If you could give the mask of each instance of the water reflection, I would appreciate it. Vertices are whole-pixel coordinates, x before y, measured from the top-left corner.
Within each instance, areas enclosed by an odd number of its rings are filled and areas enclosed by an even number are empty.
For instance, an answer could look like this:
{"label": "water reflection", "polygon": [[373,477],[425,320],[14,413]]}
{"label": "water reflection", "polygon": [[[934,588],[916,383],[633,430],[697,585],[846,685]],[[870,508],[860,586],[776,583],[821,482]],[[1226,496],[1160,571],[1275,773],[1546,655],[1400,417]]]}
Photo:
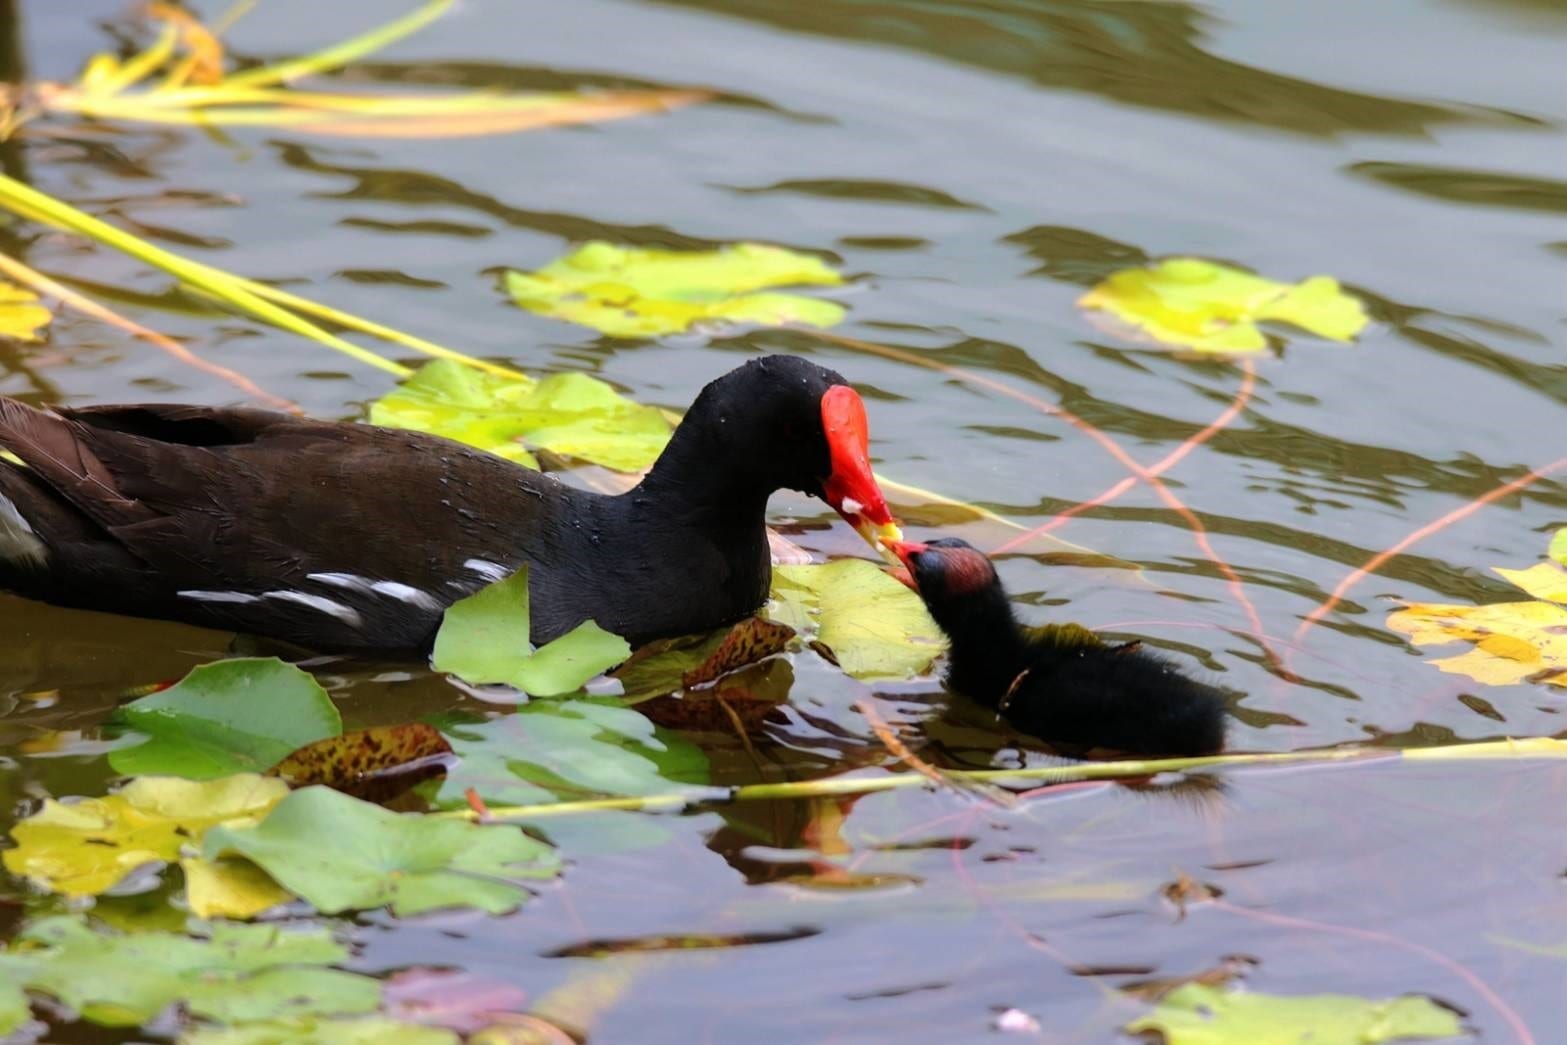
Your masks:
{"label": "water reflection", "polygon": [[1208,18],[1198,6],[1164,0],[999,0],[981,5],[959,0],[928,0],[915,4],[884,0],[818,0],[809,4],[782,4],[767,0],[662,0],[669,3],[747,18],[789,29],[919,50],[951,61],[1024,78],[1045,87],[1090,92],[1121,103],[1315,135],[1361,132],[1418,135],[1444,123],[1507,123],[1528,121],[1499,111],[1379,96],[1299,79],[1225,59],[1204,48]]}

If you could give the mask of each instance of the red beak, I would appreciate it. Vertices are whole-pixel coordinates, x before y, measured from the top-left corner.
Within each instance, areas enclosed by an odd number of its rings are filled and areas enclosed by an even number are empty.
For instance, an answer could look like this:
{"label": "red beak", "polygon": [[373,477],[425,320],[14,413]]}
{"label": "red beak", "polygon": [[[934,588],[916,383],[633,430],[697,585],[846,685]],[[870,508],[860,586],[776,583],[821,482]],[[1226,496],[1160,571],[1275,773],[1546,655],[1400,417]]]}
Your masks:
{"label": "red beak", "polygon": [[890,575],[908,588],[918,592],[918,585],[914,578],[911,560],[912,556],[928,550],[928,545],[919,542],[899,541],[887,542],[885,546],[895,555],[902,565],[890,571]]}
{"label": "red beak", "polygon": [[828,504],[841,514],[873,547],[887,540],[901,537],[871,469],[868,452],[868,423],[864,403],[857,392],[845,385],[835,385],[828,389],[821,401],[822,424],[829,450],[831,472],[823,483],[823,495]]}

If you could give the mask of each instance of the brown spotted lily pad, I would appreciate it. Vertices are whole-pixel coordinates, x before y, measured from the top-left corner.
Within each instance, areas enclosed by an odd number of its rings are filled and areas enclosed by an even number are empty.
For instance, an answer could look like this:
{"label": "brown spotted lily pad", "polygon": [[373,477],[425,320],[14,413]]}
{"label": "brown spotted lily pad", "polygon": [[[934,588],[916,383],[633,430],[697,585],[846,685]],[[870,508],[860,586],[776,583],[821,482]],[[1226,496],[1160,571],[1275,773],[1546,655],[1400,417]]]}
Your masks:
{"label": "brown spotted lily pad", "polygon": [[317,741],[296,750],[270,771],[270,775],[281,778],[296,788],[319,784],[370,802],[385,803],[429,779],[443,776],[454,758],[451,746],[436,728],[425,723],[407,723],[360,730]]}

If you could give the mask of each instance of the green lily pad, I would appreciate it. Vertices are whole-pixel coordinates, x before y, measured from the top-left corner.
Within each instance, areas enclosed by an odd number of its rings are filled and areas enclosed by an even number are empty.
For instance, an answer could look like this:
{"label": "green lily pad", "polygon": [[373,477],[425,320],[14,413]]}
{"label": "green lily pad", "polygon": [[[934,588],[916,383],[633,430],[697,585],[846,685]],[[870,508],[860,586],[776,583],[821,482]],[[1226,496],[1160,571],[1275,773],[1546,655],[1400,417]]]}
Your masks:
{"label": "green lily pad", "polygon": [[1458,1037],[1464,1032],[1457,1014],[1423,996],[1409,995],[1383,1001],[1340,995],[1285,997],[1247,992],[1234,992],[1195,983],[1181,986],[1166,996],[1152,1013],[1125,1026],[1127,1033],[1159,1032],[1168,1045],[1255,1045],[1260,1042],[1352,1042],[1370,1045],[1381,1042]]}
{"label": "green lily pad", "polygon": [[541,380],[492,374],[449,360],[434,360],[370,407],[371,423],[420,431],[456,440],[530,467],[539,467],[532,448],[626,472],[642,471],[651,466],[669,439],[671,426],[658,409],[633,403],[598,378],[575,372],[552,375]]}
{"label": "green lily pad", "polygon": [[673,733],[658,728],[641,713],[611,700],[578,699],[525,704],[515,712],[482,723],[447,726],[445,732],[460,760],[437,795],[441,804],[461,805],[465,790],[472,787],[486,801],[501,804],[528,804],[565,799],[655,794],[670,790],[671,785],[706,784],[710,765],[700,748]]}
{"label": "green lily pad", "polygon": [[180,1045],[458,1045],[460,1037],[446,1029],[405,1023],[379,1016],[371,1016],[348,1019],[327,1019],[305,1016],[284,1020],[269,1020],[230,1027],[202,1028],[181,1037]]}
{"label": "green lily pad", "polygon": [[128,775],[162,774],[203,781],[244,772],[265,771],[305,744],[341,733],[341,717],[324,690],[310,674],[276,658],[242,658],[198,666],[171,688],[133,702],[118,710],[118,720],[150,738],[141,745],[111,751],[108,762],[116,771]]}
{"label": "green lily pad", "polygon": [[208,860],[231,852],[254,862],[280,884],[327,914],[389,905],[395,915],[410,915],[441,908],[469,906],[499,914],[516,908],[528,895],[515,879],[550,877],[558,868],[550,848],[511,826],[481,826],[466,822],[397,814],[318,785],[293,792],[258,824],[249,827],[219,826],[207,831],[203,853]]}
{"label": "green lily pad", "polygon": [[1297,284],[1281,283],[1223,265],[1195,258],[1172,258],[1151,267],[1118,271],[1089,291],[1078,301],[1082,307],[1104,310],[1160,342],[1213,353],[1249,353],[1263,350],[1268,343],[1256,323],[1269,320],[1287,323],[1332,341],[1350,342],[1367,326],[1368,318],[1360,300],[1344,292],[1337,281],[1327,276],[1313,277]]}
{"label": "green lily pad", "polygon": [[[640,712],[607,698],[533,702],[484,722],[446,722],[442,728],[460,759],[436,794],[434,803],[446,808],[463,808],[469,788],[491,805],[532,805],[599,797],[638,796],[666,792],[674,786],[708,784],[710,764],[703,750],[674,732],[657,727]],[[671,835],[656,816],[640,812],[608,810],[586,817],[541,818],[531,826],[570,853],[581,856],[650,848],[665,842]]]}
{"label": "green lily pad", "polygon": [[476,685],[506,684],[535,696],[553,696],[574,691],[585,682],[626,659],[631,653],[628,643],[589,620],[535,651],[529,643],[530,619],[527,566],[448,607],[436,636],[431,666]]}
{"label": "green lily pad", "polygon": [[1553,535],[1548,547],[1547,553],[1549,558],[1559,564],[1567,567],[1567,527],[1559,530]]}
{"label": "green lily pad", "polygon": [[128,935],[96,933],[77,917],[59,916],[35,922],[23,929],[9,949],[0,951],[0,1034],[9,1033],[29,1016],[26,990],[53,997],[91,1021],[111,1026],[134,1026],[150,1020],[174,1003],[181,1004],[197,1016],[225,1023],[308,1014],[357,1014],[375,1011],[381,999],[381,984],[373,978],[327,967],[347,959],[348,951],[325,930],[293,931],[277,926],[214,924],[205,939],[167,932],[145,932]]}
{"label": "green lily pad", "polygon": [[866,560],[848,559],[817,565],[787,565],[775,567],[769,602],[763,615],[805,634],[814,633],[845,673],[862,680],[910,677],[927,671],[946,645],[946,640],[916,594],[886,574],[879,566]]}
{"label": "green lily pad", "polygon": [[584,325],[619,338],[653,337],[683,332],[699,324],[779,326],[790,323],[829,328],[843,319],[846,310],[837,303],[795,294],[767,292],[767,288],[810,285],[835,286],[844,282],[840,274],[816,257],[769,245],[742,242],[713,251],[675,251],[645,248],[623,248],[595,240],[535,272],[507,271],[504,286],[516,304],[528,311]]}

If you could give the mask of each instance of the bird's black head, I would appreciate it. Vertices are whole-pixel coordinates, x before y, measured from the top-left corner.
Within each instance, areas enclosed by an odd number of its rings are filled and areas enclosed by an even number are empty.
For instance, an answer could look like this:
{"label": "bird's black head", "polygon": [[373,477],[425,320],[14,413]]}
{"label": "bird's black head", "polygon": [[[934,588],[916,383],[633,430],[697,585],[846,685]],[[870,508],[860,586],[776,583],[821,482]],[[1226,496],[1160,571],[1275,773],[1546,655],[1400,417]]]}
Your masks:
{"label": "bird's black head", "polygon": [[840,374],[801,358],[776,354],[751,361],[707,384],[694,403],[653,472],[665,479],[677,477],[689,499],[762,499],[778,488],[794,489],[823,499],[868,539],[891,529],[892,517],[871,470],[868,454],[868,428],[863,400]]}
{"label": "bird's black head", "polygon": [[928,603],[959,600],[998,585],[999,580],[993,564],[985,554],[960,538],[943,538],[927,542],[898,542],[890,546],[907,568],[914,587]]}
{"label": "bird's black head", "polygon": [[923,543],[897,541],[887,545],[903,563],[909,575],[906,582],[918,592],[931,615],[950,640],[949,683],[971,695],[1002,689],[1018,671],[1026,639],[1013,613],[1008,596],[989,557],[959,538],[945,538]]}
{"label": "bird's black head", "polygon": [[908,570],[911,585],[919,594],[934,618],[949,635],[980,625],[999,625],[1003,620],[1010,627],[1012,619],[1006,594],[991,560],[985,554],[960,538],[943,538],[924,543],[899,541],[889,545]]}

